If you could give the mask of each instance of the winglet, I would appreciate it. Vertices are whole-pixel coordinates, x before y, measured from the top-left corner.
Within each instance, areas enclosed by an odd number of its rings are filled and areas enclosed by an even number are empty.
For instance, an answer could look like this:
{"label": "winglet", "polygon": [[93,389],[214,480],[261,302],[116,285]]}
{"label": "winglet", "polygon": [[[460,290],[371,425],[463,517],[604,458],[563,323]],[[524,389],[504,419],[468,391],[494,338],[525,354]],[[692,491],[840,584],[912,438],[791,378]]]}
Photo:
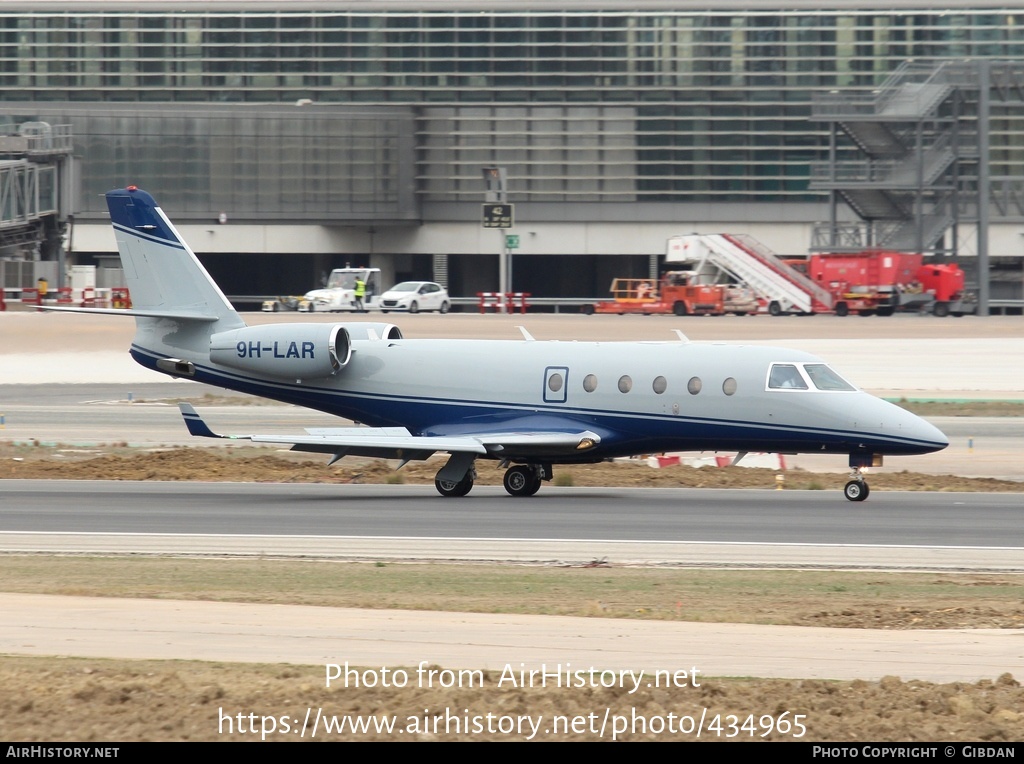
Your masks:
{"label": "winglet", "polygon": [[181,412],[189,433],[194,436],[213,438],[222,438],[226,436],[215,434],[206,424],[198,414],[190,403],[179,403],[179,409]]}

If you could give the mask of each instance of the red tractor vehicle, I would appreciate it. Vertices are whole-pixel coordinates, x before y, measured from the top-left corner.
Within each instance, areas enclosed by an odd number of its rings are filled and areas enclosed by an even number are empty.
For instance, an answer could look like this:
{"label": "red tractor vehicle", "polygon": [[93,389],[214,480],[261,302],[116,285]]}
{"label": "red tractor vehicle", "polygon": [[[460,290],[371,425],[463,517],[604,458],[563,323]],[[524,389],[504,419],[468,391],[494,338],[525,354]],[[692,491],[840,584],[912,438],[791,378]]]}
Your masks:
{"label": "red tractor vehicle", "polygon": [[727,313],[743,314],[757,312],[759,304],[750,291],[742,288],[718,284],[691,284],[691,273],[684,271],[671,271],[664,274],[660,280],[629,278],[615,278],[611,286],[612,299],[584,306],[582,310],[585,314],[673,314],[677,316],[692,315],[723,315]]}

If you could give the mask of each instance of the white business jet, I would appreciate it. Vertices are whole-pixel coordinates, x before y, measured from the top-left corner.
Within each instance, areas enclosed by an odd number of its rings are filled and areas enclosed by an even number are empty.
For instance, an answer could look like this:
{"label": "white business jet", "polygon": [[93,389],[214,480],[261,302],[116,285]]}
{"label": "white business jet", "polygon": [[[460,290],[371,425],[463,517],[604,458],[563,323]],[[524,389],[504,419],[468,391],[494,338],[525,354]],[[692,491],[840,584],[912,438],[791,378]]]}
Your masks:
{"label": "white business jet", "polygon": [[358,422],[365,426],[307,430],[304,435],[216,435],[189,404],[180,405],[187,427],[195,436],[240,438],[331,455],[331,463],[347,455],[398,459],[403,464],[442,452],[450,456],[435,478],[436,489],[446,497],[466,496],[474,484],[476,459],[496,460],[507,468],[503,485],[511,496],[532,496],[551,475],[553,464],[591,463],[624,456],[675,451],[737,451],[736,462],[747,452],[847,454],[852,472],[844,491],[847,500],[862,501],[870,493],[861,470],[880,463],[883,455],[921,454],[946,448],[948,441],[939,430],[907,411],[858,390],[817,357],[783,348],[691,343],[682,336],[672,342],[537,342],[524,331],[522,340],[406,340],[394,325],[370,323],[293,323],[247,327],[150,194],[133,186],[106,194],[133,309],[88,311],[135,316],[137,329],[130,351],[137,362],[158,372],[307,407]]}

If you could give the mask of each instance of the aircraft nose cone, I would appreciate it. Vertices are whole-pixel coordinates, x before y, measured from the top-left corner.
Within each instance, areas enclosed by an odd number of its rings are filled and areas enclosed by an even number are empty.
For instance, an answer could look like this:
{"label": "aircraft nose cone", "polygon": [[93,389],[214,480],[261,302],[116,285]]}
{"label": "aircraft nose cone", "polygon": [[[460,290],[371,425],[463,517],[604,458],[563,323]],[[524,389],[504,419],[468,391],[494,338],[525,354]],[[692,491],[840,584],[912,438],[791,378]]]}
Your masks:
{"label": "aircraft nose cone", "polygon": [[919,453],[928,453],[942,450],[950,445],[946,435],[935,426],[918,416],[897,406],[890,404],[895,411],[891,412],[891,418],[888,425],[885,429],[906,442],[909,448]]}
{"label": "aircraft nose cone", "polygon": [[918,418],[917,428],[921,431],[916,437],[931,444],[930,451],[938,451],[946,448],[949,444],[949,439],[943,432],[933,425],[922,419]]}

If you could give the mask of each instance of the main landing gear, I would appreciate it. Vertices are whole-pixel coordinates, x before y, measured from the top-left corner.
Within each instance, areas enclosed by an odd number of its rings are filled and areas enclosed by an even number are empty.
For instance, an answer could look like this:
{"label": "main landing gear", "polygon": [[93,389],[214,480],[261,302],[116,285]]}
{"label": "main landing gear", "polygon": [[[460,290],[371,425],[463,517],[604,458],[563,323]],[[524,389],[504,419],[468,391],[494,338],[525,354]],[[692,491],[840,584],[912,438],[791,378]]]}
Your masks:
{"label": "main landing gear", "polygon": [[444,467],[435,476],[435,488],[444,497],[462,497],[467,495],[473,487],[476,475],[474,463],[475,455],[467,453],[454,453]]}
{"label": "main landing gear", "polygon": [[[551,464],[523,464],[509,467],[504,474],[503,485],[508,494],[515,497],[529,497],[537,493],[543,481],[551,480],[552,475]],[[458,469],[449,470],[447,466],[438,472],[435,478],[435,487],[439,494],[446,497],[465,497],[473,487],[476,475],[475,468],[470,465],[461,478],[454,479],[461,470],[461,464]]]}
{"label": "main landing gear", "polygon": [[538,465],[518,465],[509,468],[505,473],[503,480],[504,489],[512,496],[519,497],[527,497],[536,494],[540,487],[543,479],[550,479],[550,465],[545,472],[545,467]]}
{"label": "main landing gear", "polygon": [[462,497],[468,495],[474,484],[474,471],[470,470],[461,480],[456,481],[437,478],[435,480],[435,488],[442,496],[449,497]]}

